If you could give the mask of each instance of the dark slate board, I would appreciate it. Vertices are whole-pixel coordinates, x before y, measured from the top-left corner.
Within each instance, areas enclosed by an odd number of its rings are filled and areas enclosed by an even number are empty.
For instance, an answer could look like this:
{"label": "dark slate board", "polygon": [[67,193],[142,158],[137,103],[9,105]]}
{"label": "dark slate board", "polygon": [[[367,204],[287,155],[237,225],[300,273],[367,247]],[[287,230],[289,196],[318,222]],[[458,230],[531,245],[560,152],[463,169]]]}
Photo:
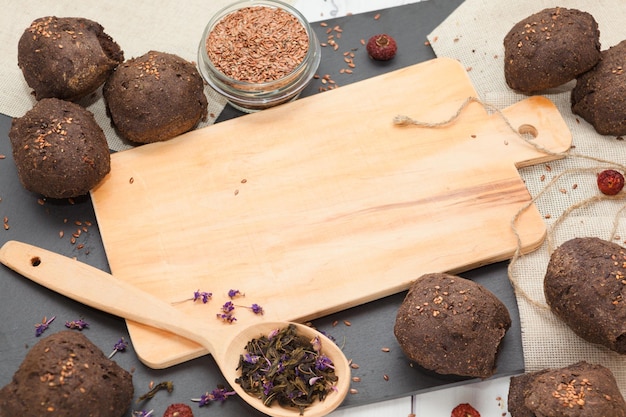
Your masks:
{"label": "dark slate board", "polygon": [[[467,379],[438,376],[413,367],[402,353],[393,335],[393,326],[397,309],[406,294],[401,293],[317,320],[313,324],[331,335],[344,349],[347,356],[360,366],[352,372],[362,380],[353,384],[359,393],[348,397],[342,407],[363,405],[472,381]],[[319,74],[329,74],[340,86],[433,58],[435,54],[426,43],[426,36],[463,0],[435,0],[383,10],[379,20],[374,20],[375,12],[328,20],[328,27],[341,26],[340,51],[324,48]],[[90,200],[87,196],[74,202],[46,200],[42,205],[38,196],[24,190],[18,181],[7,134],[12,119],[0,114],[0,154],[7,156],[0,160],[0,217],[8,217],[9,230],[0,229],[0,244],[12,239],[19,240],[76,258],[103,270],[110,271]],[[64,329],[65,321],[82,318],[91,324],[84,334],[108,355],[119,337],[129,337],[123,320],[82,305],[34,284],[4,267],[0,267],[0,386],[7,384],[31,346],[37,342],[34,326],[45,317],[57,316],[44,336]],[[211,356],[205,356],[165,370],[151,370],[138,361],[131,347],[113,358],[123,367],[133,372],[136,397],[146,392],[150,382],[173,381],[175,387],[172,393],[161,392],[146,404],[133,404],[133,409],[154,409],[156,416],[161,415],[169,403],[189,401],[225,382]],[[505,337],[498,363],[498,376],[520,373],[524,368],[519,318],[515,296],[507,278],[506,263],[498,263],[460,274],[484,285],[497,295],[509,308],[514,324]],[[374,62],[366,56],[360,40],[382,31],[396,37],[400,51],[394,60],[386,63]],[[262,415],[248,407],[243,401],[231,398],[223,404],[216,404],[196,412],[198,416],[216,412],[223,416]],[[339,69],[345,67],[342,52],[355,47],[355,68],[353,74],[340,74]],[[218,120],[237,117],[242,114],[228,105]],[[320,81],[315,79],[302,95],[319,94]],[[313,23],[321,42],[327,38],[326,27]],[[70,242],[71,235],[80,227],[87,227],[74,244]],[[129,248],[129,253],[140,248]]]}

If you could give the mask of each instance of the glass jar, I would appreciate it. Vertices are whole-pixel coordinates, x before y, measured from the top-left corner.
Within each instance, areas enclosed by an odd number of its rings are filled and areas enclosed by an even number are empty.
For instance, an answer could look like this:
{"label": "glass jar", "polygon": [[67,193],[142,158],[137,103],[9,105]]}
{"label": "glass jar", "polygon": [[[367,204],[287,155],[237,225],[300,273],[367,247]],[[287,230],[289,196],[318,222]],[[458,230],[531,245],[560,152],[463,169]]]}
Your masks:
{"label": "glass jar", "polygon": [[[198,64],[199,70],[206,82],[217,92],[226,98],[237,109],[249,113],[261,110],[294,100],[299,96],[301,92],[310,82],[318,68],[321,56],[321,47],[313,30],[304,16],[290,5],[274,0],[243,0],[226,7],[216,13],[208,23],[203,33],[198,50]],[[306,42],[307,48],[301,62],[294,64],[293,69],[277,78],[266,81],[243,81],[218,69],[219,65],[213,62],[207,49],[209,36],[213,35],[221,39],[225,36],[235,36],[221,31],[213,33],[217,25],[237,13],[243,13],[245,8],[267,7],[274,11],[280,9],[295,18],[303,27],[307,37]],[[229,62],[236,71],[246,70],[246,64],[237,64],[233,62]],[[246,31],[262,30],[258,26],[248,24],[242,29]],[[250,48],[242,49],[242,54],[248,53]],[[255,56],[250,56],[253,64]],[[254,66],[264,66],[260,63]]]}

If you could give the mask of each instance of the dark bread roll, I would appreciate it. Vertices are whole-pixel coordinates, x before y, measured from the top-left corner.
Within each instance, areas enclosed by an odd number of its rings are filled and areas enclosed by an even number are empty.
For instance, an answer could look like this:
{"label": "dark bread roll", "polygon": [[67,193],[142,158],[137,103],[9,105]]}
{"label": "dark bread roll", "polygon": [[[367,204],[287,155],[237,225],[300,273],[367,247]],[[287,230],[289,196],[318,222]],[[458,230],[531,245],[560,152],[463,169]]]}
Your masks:
{"label": "dark bread roll", "polygon": [[600,59],[600,34],[597,23],[591,14],[582,11],[557,7],[545,9],[522,20],[513,26],[504,39],[505,58],[504,67],[505,80],[509,87],[522,93],[535,93],[567,83],[593,67]]}
{"label": "dark bread roll", "polygon": [[624,70],[626,66],[626,39],[618,44],[602,52],[602,59],[594,68],[577,78],[577,83],[572,92],[571,99],[572,111],[582,117],[593,126],[598,133],[605,135],[626,135],[626,74]]}
{"label": "dark bread roll", "polygon": [[626,301],[624,297],[626,290],[626,250],[618,244],[593,237],[571,239],[564,243],[551,254],[544,280],[544,292],[547,303],[554,314],[559,318],[579,336],[589,342],[602,345],[621,354],[626,354]]}
{"label": "dark bread roll", "polygon": [[508,411],[512,417],[537,417],[542,416],[565,417],[626,417],[626,404],[621,394],[614,376],[609,369],[600,365],[593,365],[582,361],[567,367],[556,369],[547,369],[512,377],[510,381],[508,400]]}
{"label": "dark bread roll", "polygon": [[102,351],[80,332],[67,330],[56,333],[41,340],[31,348],[10,382],[0,390],[0,415],[4,417],[20,416],[25,417],[60,416],[122,417],[129,408],[134,394],[132,375],[104,355]]}
{"label": "dark bread roll", "polygon": [[47,98],[37,102],[33,108],[22,117],[13,119],[9,134],[18,175],[23,186],[28,190],[50,198],[68,198],[77,197],[85,194],[102,180],[110,170],[110,153],[105,135],[91,112],[74,103],[54,98]]}
{"label": "dark bread roll", "polygon": [[138,143],[147,143],[167,140],[193,129],[207,114],[207,101],[204,91],[204,83],[196,67],[191,63],[175,55],[156,51],[151,51],[140,57],[131,59],[123,63],[107,81],[104,86],[103,91],[109,113],[119,134],[126,139]]}
{"label": "dark bread roll", "polygon": [[494,295],[481,285],[457,276],[441,273],[425,274],[416,280],[411,287],[397,313],[394,330],[394,334],[406,356],[422,367],[440,374],[486,378],[494,374],[496,358],[502,338],[511,325],[511,318],[505,305]]}
{"label": "dark bread roll", "polygon": [[93,92],[100,87],[118,65],[124,60],[123,51],[104,30],[100,24],[89,19],[72,17],[61,18],[53,16],[38,18],[25,30],[18,43],[18,65],[21,69],[27,83],[33,90],[37,100],[53,97],[73,101],[77,100]]}

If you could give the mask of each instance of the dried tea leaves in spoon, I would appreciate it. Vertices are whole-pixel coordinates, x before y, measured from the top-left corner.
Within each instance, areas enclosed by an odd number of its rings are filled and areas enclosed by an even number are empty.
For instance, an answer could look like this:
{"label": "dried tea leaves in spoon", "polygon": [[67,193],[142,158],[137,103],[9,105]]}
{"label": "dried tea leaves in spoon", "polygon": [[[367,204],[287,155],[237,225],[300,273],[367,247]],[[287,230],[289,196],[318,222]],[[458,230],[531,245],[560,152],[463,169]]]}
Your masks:
{"label": "dried tea leaves in spoon", "polygon": [[322,354],[321,341],[317,337],[312,340],[298,334],[295,326],[290,325],[285,328],[272,332],[268,335],[249,341],[246,347],[247,354],[241,355],[238,367],[241,371],[241,376],[235,380],[247,393],[261,399],[265,405],[270,406],[276,402],[282,407],[293,408],[298,408],[302,414],[307,406],[311,405],[315,400],[323,400],[329,392],[333,390],[338,379],[335,374],[333,362]]}

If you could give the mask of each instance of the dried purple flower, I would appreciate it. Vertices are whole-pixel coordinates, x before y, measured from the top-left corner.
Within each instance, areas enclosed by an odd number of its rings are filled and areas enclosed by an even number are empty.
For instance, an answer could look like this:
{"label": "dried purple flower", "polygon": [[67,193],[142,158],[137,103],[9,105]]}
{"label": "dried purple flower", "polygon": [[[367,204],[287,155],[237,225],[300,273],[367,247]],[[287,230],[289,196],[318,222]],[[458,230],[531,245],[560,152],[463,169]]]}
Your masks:
{"label": "dried purple flower", "polygon": [[72,329],[80,330],[81,331],[89,326],[87,322],[82,319],[77,319],[79,320],[67,321],[65,323],[65,327]]}
{"label": "dried purple flower", "polygon": [[216,315],[218,319],[220,319],[225,322],[231,324],[237,320],[232,313],[217,313]]}
{"label": "dried purple flower", "polygon": [[235,306],[231,301],[227,301],[222,307],[222,311],[225,313],[229,313],[232,312],[235,308]]}
{"label": "dried purple flower", "polygon": [[201,299],[202,303],[206,304],[212,297],[212,293],[208,292],[202,292],[198,290],[194,292],[193,300],[194,302],[198,300],[199,299]]}
{"label": "dried purple flower", "polygon": [[255,303],[250,306],[235,305],[237,306],[235,307],[240,307],[245,308],[250,310],[255,314],[259,315],[263,315],[264,314],[264,310],[263,307],[258,304]]}
{"label": "dried purple flower", "polygon": [[263,391],[264,395],[269,396],[271,392],[274,387],[274,385],[272,381],[265,381],[263,384]]}
{"label": "dried purple flower", "polygon": [[316,359],[315,368],[319,370],[325,370],[329,368],[331,369],[335,369],[334,365],[331,359],[325,356],[320,354]]}
{"label": "dried purple flower", "polygon": [[44,316],[41,323],[39,323],[35,324],[35,327],[36,331],[35,336],[38,337],[42,335],[48,328],[51,323],[55,320],[56,316],[54,316],[49,319],[48,318]]}
{"label": "dried purple flower", "polygon": [[228,297],[232,299],[237,297],[239,296],[243,296],[246,294],[244,294],[238,290],[234,289],[230,289],[228,293]]}
{"label": "dried purple flower", "polygon": [[226,391],[222,386],[217,388],[204,394],[202,394],[200,398],[195,399],[191,399],[191,401],[198,402],[200,407],[208,405],[212,402],[218,401],[222,402],[226,400],[230,396],[237,394],[233,391]]}
{"label": "dried purple flower", "polygon": [[317,376],[310,378],[308,382],[310,386],[313,386],[318,380],[323,379],[323,376]]}
{"label": "dried purple flower", "polygon": [[257,355],[253,355],[249,353],[246,353],[243,358],[244,361],[251,364],[256,364],[260,358],[261,357]]}
{"label": "dried purple flower", "polygon": [[113,357],[117,352],[123,352],[127,348],[128,344],[124,339],[125,338],[122,338],[114,345],[112,353],[108,356],[109,359]]}
{"label": "dried purple flower", "polygon": [[254,314],[261,315],[265,314],[264,313],[263,307],[255,303],[253,304],[252,304],[250,308]]}

